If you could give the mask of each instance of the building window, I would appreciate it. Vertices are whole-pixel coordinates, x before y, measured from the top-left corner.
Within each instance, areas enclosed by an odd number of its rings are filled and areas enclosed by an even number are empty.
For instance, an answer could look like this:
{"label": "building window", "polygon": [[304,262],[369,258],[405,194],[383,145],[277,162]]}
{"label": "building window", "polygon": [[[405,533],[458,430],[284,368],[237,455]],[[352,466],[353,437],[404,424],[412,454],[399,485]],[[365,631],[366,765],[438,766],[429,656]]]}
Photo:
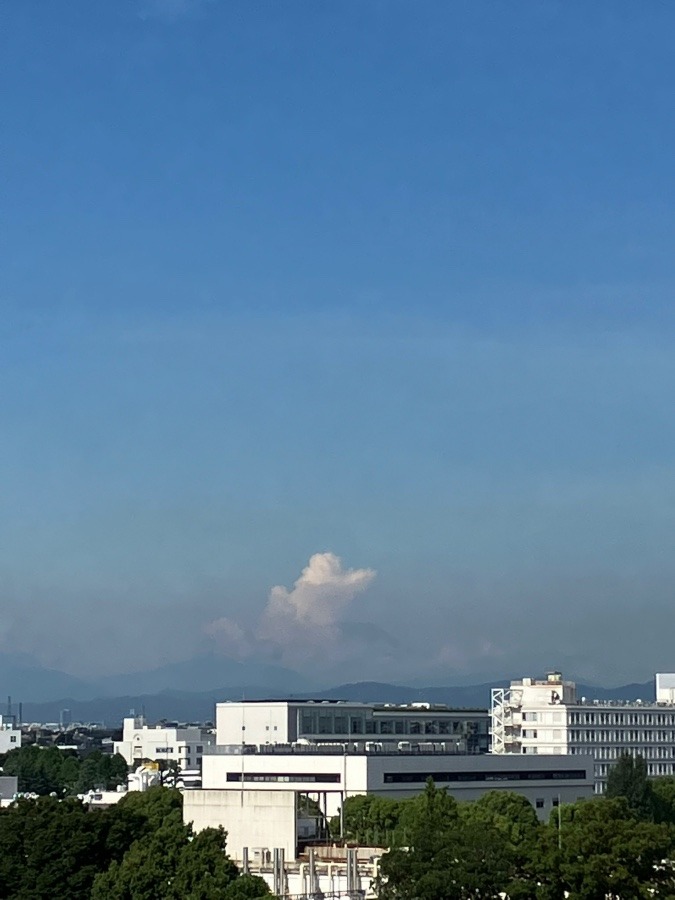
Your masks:
{"label": "building window", "polygon": [[266,773],[257,773],[249,772],[244,774],[237,772],[228,772],[226,778],[227,782],[241,782],[296,783],[340,783],[341,779],[340,775],[332,773],[308,773],[304,774],[298,773],[288,774]]}
{"label": "building window", "polygon": [[559,800],[557,797],[552,799],[552,806],[554,807],[558,807],[559,805]]}
{"label": "building window", "polygon": [[541,798],[537,798],[535,802],[536,809],[543,809],[545,804],[545,800]]}
{"label": "building window", "polygon": [[16,736],[10,736],[10,742],[12,743],[16,743],[17,741],[17,740]]}

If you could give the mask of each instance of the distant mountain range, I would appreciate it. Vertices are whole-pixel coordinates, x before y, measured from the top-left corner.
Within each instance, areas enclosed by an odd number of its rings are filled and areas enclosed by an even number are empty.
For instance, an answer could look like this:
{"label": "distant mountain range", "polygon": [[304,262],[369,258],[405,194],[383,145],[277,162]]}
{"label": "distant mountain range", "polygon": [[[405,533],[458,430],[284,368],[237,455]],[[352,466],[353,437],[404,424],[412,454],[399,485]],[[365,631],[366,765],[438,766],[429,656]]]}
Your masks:
{"label": "distant mountain range", "polygon": [[87,680],[41,666],[28,656],[0,654],[0,696],[8,696],[25,703],[55,701],[65,697],[80,701],[134,694],[154,694],[162,691],[193,692],[225,688],[243,690],[242,685],[274,685],[276,691],[301,691],[318,689],[319,685],[289,669],[278,666],[254,663],[245,663],[212,654],[170,664],[151,670]]}
{"label": "distant mountain range", "polygon": [[[58,721],[61,710],[69,708],[71,720],[86,722],[100,721],[110,725],[116,725],[133,710],[136,715],[145,714],[149,721],[156,721],[162,718],[181,721],[212,721],[215,714],[215,704],[220,701],[248,699],[338,699],[355,702],[390,703],[428,702],[468,708],[488,708],[491,687],[506,686],[508,682],[481,684],[472,686],[413,688],[385,683],[360,682],[346,684],[315,692],[304,692],[300,695],[271,686],[240,685],[199,692],[171,690],[145,694],[131,693],[115,697],[101,697],[84,700],[67,697],[40,703],[30,702],[23,704],[23,722]],[[653,682],[647,682],[609,689],[578,685],[579,695],[600,700],[615,700],[653,699]]]}
{"label": "distant mountain range", "polygon": [[[61,709],[68,708],[74,721],[117,723],[132,709],[138,714],[144,711],[150,721],[164,718],[185,721],[204,721],[213,719],[215,702],[226,700],[281,698],[338,699],[356,702],[394,703],[426,702],[484,709],[490,705],[490,688],[508,685],[507,681],[455,686],[437,686],[415,687],[377,682],[357,682],[325,688],[286,668],[262,664],[239,662],[215,655],[207,655],[142,672],[114,676],[88,681],[38,665],[29,656],[0,655],[0,696],[12,696],[14,713],[22,701],[23,721],[58,721]],[[578,696],[590,699],[654,699],[654,683],[650,682],[607,688],[578,684]]]}

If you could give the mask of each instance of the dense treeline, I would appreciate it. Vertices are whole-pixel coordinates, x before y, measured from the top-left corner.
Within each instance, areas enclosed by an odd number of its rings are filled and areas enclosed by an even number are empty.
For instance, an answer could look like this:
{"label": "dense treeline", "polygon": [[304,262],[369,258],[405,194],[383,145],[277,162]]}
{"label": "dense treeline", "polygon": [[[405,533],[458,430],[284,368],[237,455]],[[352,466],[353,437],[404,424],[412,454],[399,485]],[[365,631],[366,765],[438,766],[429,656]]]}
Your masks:
{"label": "dense treeline", "polygon": [[0,810],[0,896],[5,900],[243,900],[262,897],[269,892],[264,880],[251,876],[242,876],[225,852],[225,833],[220,829],[208,829],[196,835],[182,821],[182,798],[179,791],[157,786],[146,792],[129,793],[113,808],[88,811],[77,799],[48,797],[21,800],[11,807]]}
{"label": "dense treeline", "polygon": [[[459,803],[431,782],[418,798],[402,801],[372,796],[352,797],[345,802],[342,824],[349,841],[389,847],[382,859],[376,889],[381,900],[468,900],[472,898],[506,898],[516,900],[675,900],[675,778],[647,779],[644,761],[624,756],[611,771],[607,795],[554,809],[548,824],[539,821],[532,806],[521,796],[500,791],[489,792],[474,803]],[[21,800],[0,812],[0,897],[6,900],[246,900],[263,897],[269,892],[262,879],[241,875],[226,853],[226,835],[222,829],[208,829],[195,835],[182,821],[181,792],[158,786],[146,792],[131,792],[111,809],[89,811],[77,800],[63,795]],[[93,757],[91,771],[97,770],[99,757]]]}
{"label": "dense treeline", "polygon": [[113,789],[126,782],[128,767],[124,758],[119,754],[111,755],[95,750],[80,759],[75,752],[60,749],[54,746],[45,748],[33,744],[10,750],[0,761],[3,775],[18,776],[18,788],[20,792],[47,795],[53,793],[59,796],[82,793],[94,788]]}
{"label": "dense treeline", "polygon": [[548,823],[540,823],[532,806],[523,797],[505,792],[490,792],[473,803],[459,803],[430,782],[423,794],[412,800],[399,801],[371,796],[352,797],[345,803],[343,823],[347,837],[358,843],[391,847],[382,859],[378,888],[380,900],[443,900],[508,897],[512,900],[639,900],[643,898],[675,898],[675,778],[647,780],[644,761],[624,757],[613,767],[607,796],[581,801],[554,810]]}

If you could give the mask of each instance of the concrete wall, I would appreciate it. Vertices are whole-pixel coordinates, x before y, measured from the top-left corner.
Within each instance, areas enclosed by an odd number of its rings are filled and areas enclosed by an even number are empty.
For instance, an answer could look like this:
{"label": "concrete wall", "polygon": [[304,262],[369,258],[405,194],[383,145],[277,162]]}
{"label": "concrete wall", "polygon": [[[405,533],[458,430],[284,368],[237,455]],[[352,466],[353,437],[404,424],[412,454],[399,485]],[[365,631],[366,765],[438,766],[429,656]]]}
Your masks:
{"label": "concrete wall", "polygon": [[13,727],[11,720],[5,722],[0,715],[0,753],[6,753],[13,749],[18,749],[21,745],[21,730]]}
{"label": "concrete wall", "polygon": [[0,799],[5,800],[11,800],[18,791],[18,776],[0,776]]}
{"label": "concrete wall", "polygon": [[[243,770],[245,792],[292,790],[312,795],[325,794],[327,815],[336,815],[344,796],[367,793],[403,799],[413,797],[423,791],[427,776],[432,776],[439,787],[445,788],[459,801],[471,801],[494,789],[512,791],[527,798],[544,819],[557,802],[568,803],[593,795],[593,762],[590,756],[495,754],[473,755],[433,754],[342,754],[297,752],[293,753],[224,754],[208,755],[203,758],[203,788],[238,789]],[[562,777],[572,770],[581,772],[581,777],[568,778]],[[441,776],[449,773],[447,781]]]}
{"label": "concrete wall", "polygon": [[208,789],[184,791],[183,816],[185,823],[192,823],[196,832],[209,827],[222,826],[228,833],[227,846],[229,854],[236,860],[242,860],[243,847],[272,849],[283,848],[287,859],[294,859],[296,854],[296,800],[294,791],[264,790],[249,791]]}
{"label": "concrete wall", "polygon": [[294,726],[290,724],[290,711],[287,702],[225,702],[216,704],[216,744],[221,745],[237,745],[244,742],[250,744],[285,743],[295,739]]}

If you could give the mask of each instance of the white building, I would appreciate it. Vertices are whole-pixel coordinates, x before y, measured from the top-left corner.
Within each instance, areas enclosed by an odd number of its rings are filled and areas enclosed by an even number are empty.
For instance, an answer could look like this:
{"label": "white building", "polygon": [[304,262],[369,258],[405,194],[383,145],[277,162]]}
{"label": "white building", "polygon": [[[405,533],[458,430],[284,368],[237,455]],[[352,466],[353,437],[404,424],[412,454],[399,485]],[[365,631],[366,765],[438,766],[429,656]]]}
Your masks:
{"label": "white building", "polygon": [[485,752],[489,749],[489,712],[484,709],[457,709],[427,703],[389,704],[384,705],[322,700],[281,700],[275,701],[219,702],[216,707],[216,744],[223,746],[247,743],[252,745],[275,744],[288,744],[303,740],[318,743],[369,740],[373,741],[444,742],[449,749],[468,753]]}
{"label": "white building", "polygon": [[14,719],[6,720],[0,715],[0,753],[6,753],[21,746],[21,731],[15,727]]}
{"label": "white building", "polygon": [[497,789],[517,792],[530,801],[540,817],[547,818],[554,807],[593,795],[593,759],[582,757],[466,754],[449,752],[441,745],[418,744],[369,742],[339,744],[236,745],[211,747],[203,756],[201,789],[184,791],[184,819],[198,829],[221,825],[228,831],[228,850],[237,859],[242,859],[246,848],[282,848],[288,860],[296,858],[300,841],[301,797],[310,796],[327,818],[337,814],[346,798],[357,795],[372,794],[399,799],[411,798],[422,792],[429,777],[459,800],[475,800],[488,791]]}
{"label": "white building", "polygon": [[199,769],[204,749],[215,741],[212,733],[198,726],[148,726],[143,717],[129,717],[124,719],[122,740],[114,743],[114,752],[122,755],[130,766],[138,766],[143,760],[176,762],[180,769]]}
{"label": "white building", "polygon": [[105,808],[116,804],[129,792],[146,792],[150,787],[161,784],[158,763],[151,762],[138,767],[133,773],[128,773],[126,785],[119,785],[115,790],[108,790],[92,789],[82,794],[77,795],[81,802],[91,808]]}
{"label": "white building", "polygon": [[575,683],[563,680],[561,673],[551,673],[543,680],[525,678],[512,682],[508,689],[493,689],[491,714],[492,754],[564,754],[572,756],[591,755],[595,761],[596,793],[604,792],[609,769],[619,756],[625,753],[642,756],[646,762],[649,776],[675,775],[675,675],[662,674],[656,675],[656,701],[604,701],[577,699]]}

